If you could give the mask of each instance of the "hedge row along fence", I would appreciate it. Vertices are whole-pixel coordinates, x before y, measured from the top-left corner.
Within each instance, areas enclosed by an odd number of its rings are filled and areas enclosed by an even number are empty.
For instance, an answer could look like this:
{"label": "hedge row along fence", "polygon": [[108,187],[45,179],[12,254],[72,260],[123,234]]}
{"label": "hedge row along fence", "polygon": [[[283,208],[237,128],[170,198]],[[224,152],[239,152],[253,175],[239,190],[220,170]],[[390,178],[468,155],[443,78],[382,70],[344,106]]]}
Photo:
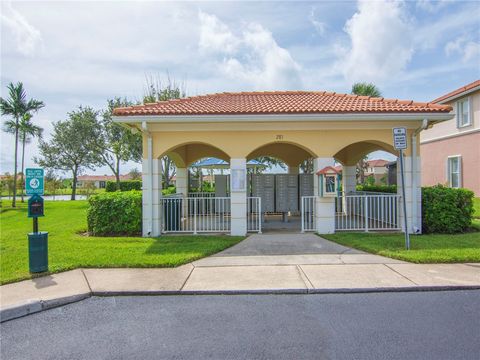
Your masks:
{"label": "hedge row along fence", "polygon": [[[140,180],[123,180],[121,181],[120,182],[120,191],[122,191],[141,190],[142,186],[142,181]],[[108,192],[113,192],[117,191],[117,185],[116,181],[107,181],[105,191]]]}
{"label": "hedge row along fence", "polygon": [[[89,199],[89,206],[87,213],[88,231],[93,235],[136,235],[141,234],[142,222],[142,192],[137,190],[108,192],[93,195]],[[452,189],[440,185],[422,188],[422,203],[423,233],[458,233],[467,231],[471,225],[474,209],[473,204],[474,192],[464,189]]]}
{"label": "hedge row along fence", "polygon": [[[128,180],[126,181],[120,181],[120,191],[124,192],[125,191],[138,190],[142,190],[142,181],[140,180]],[[117,183],[114,181],[107,181],[105,191],[108,192],[113,192],[117,191]],[[165,195],[175,194],[176,193],[176,189],[173,185],[165,189],[162,189],[162,194]]]}
{"label": "hedge row along fence", "polygon": [[142,224],[142,195],[141,191],[134,190],[122,192],[106,192],[91,196],[88,201],[89,205],[87,212],[87,221],[89,233],[93,235],[137,235],[141,234]]}

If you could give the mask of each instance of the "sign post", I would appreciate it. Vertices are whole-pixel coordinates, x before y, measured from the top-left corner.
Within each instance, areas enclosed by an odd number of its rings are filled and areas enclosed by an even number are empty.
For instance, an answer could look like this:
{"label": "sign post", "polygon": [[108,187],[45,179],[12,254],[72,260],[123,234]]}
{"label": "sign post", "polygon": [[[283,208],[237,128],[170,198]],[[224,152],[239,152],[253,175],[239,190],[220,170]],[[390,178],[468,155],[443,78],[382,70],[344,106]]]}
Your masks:
{"label": "sign post", "polygon": [[408,229],[407,217],[407,213],[405,191],[404,167],[403,158],[403,152],[407,147],[407,133],[406,128],[393,128],[393,132],[394,148],[399,151],[400,170],[401,174],[402,194],[403,213],[404,219],[405,244],[407,250],[411,249],[410,248],[410,239]]}
{"label": "sign post", "polygon": [[28,234],[29,248],[29,268],[32,273],[44,272],[48,270],[48,232],[40,232],[38,228],[38,217],[44,217],[44,201],[41,195],[44,195],[44,170],[40,168],[27,168],[25,171],[26,178],[25,185],[26,194],[31,196],[28,201],[28,217],[33,218],[33,232]]}

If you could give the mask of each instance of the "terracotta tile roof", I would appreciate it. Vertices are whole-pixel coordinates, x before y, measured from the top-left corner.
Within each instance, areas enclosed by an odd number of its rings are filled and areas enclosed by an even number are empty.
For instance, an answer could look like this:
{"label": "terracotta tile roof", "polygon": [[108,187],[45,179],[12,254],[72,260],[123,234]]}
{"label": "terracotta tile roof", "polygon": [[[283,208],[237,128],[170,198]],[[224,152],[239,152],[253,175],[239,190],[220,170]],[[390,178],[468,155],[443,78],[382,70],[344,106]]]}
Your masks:
{"label": "terracotta tile roof", "polygon": [[[80,175],[82,176],[78,176],[77,180],[82,181],[115,181],[116,179],[114,175]],[[130,180],[131,176],[127,174],[125,175],[120,175],[120,180]]]}
{"label": "terracotta tile roof", "polygon": [[434,103],[440,103],[444,100],[454,97],[458,97],[462,95],[464,93],[476,87],[480,87],[480,80],[477,80],[473,82],[455,90],[444,95],[432,101]]}
{"label": "terracotta tile roof", "polygon": [[385,167],[389,162],[389,161],[381,159],[377,159],[375,160],[371,160],[367,161],[367,165],[370,167]]}
{"label": "terracotta tile roof", "polygon": [[223,93],[191,97],[114,109],[114,115],[121,116],[146,115],[223,115],[256,114],[335,113],[421,113],[425,112],[448,113],[453,109],[449,106],[430,103],[421,103],[408,100],[401,100],[378,98],[320,91],[277,91],[273,92],[255,92]]}
{"label": "terracotta tile roof", "polygon": [[316,175],[320,175],[330,173],[334,173],[338,174],[342,171],[336,169],[336,167],[328,166],[327,166],[322,169],[318,170],[316,173]]}

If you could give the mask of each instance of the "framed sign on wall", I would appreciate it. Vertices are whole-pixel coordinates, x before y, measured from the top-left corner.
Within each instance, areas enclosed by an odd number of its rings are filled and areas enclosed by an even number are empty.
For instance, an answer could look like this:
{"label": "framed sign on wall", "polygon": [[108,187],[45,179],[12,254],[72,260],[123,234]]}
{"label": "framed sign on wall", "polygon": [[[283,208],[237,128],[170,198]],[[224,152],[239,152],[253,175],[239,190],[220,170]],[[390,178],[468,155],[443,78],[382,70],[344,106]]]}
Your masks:
{"label": "framed sign on wall", "polygon": [[239,191],[246,191],[246,170],[244,169],[232,169],[231,172],[231,190],[232,192]]}

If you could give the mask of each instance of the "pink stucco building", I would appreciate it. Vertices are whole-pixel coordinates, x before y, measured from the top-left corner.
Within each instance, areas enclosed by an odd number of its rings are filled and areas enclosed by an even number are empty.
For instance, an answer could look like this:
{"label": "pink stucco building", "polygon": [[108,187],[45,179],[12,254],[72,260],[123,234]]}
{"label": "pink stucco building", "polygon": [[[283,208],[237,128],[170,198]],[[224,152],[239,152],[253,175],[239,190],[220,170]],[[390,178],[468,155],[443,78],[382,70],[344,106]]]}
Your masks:
{"label": "pink stucco building", "polygon": [[475,192],[475,197],[480,197],[480,79],[433,100],[434,103],[451,105],[456,116],[450,120],[436,124],[431,128],[421,132],[421,143],[422,185],[427,186],[438,184],[442,184],[458,188],[458,187],[467,188]]}

